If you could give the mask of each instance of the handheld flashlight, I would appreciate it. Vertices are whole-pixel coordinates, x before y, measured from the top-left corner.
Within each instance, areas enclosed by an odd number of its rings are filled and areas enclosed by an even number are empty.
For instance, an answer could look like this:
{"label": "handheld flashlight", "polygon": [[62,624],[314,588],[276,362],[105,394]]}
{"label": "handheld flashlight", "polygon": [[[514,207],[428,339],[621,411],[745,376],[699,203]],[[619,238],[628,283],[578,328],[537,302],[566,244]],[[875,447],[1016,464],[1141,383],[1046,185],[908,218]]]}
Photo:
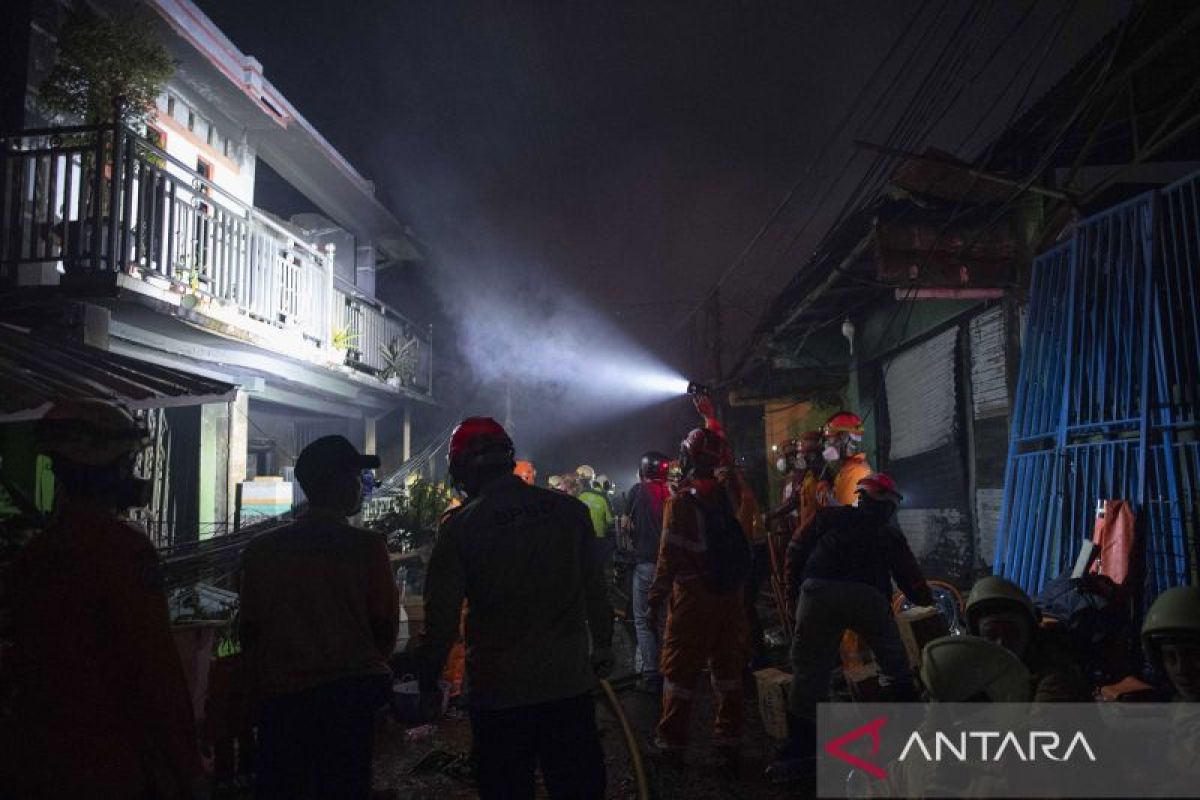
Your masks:
{"label": "handheld flashlight", "polygon": [[695,382],[689,382],[687,388],[687,394],[691,396],[711,396],[711,390],[708,386]]}

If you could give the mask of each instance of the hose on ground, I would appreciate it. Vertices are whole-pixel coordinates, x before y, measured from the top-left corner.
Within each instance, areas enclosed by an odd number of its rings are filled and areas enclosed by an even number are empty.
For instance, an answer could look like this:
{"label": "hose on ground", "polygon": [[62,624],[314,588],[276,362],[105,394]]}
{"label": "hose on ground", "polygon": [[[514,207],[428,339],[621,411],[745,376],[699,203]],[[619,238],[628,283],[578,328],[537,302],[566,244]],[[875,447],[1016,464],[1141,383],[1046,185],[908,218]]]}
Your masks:
{"label": "hose on ground", "polygon": [[640,747],[619,700],[611,684],[606,680],[600,679],[599,684],[621,726],[626,745],[629,751],[635,775],[639,800],[650,800],[650,793]]}

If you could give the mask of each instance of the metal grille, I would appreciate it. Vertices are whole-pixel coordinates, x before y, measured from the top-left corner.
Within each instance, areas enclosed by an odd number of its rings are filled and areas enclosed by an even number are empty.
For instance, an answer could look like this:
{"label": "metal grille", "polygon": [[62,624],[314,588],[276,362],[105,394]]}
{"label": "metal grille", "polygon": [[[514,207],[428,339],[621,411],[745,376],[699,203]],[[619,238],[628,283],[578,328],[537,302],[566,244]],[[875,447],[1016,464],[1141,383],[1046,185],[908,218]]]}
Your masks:
{"label": "metal grille", "polygon": [[1195,432],[1200,329],[1196,321],[1200,218],[1196,202],[1196,175],[1161,191],[1144,194],[1081,222],[1069,240],[1035,260],[1010,441],[1002,515],[996,543],[995,570],[1037,594],[1046,580],[1069,569],[1082,543],[1091,537],[1098,502],[1107,499],[1129,500],[1137,514],[1148,598],[1171,586],[1197,580],[1196,523],[1198,460]]}

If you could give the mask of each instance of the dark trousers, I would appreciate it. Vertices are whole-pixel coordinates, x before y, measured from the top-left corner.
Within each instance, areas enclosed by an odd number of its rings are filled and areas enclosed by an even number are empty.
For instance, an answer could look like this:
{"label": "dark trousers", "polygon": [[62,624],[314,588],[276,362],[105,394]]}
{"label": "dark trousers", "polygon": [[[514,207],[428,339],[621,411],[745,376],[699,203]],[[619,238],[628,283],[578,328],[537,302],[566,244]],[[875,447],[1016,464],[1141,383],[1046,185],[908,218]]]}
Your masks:
{"label": "dark trousers", "polygon": [[371,792],[371,774],[376,712],[387,703],[391,676],[373,675],[333,681],[299,693],[271,696],[264,701],[259,729],[258,771],[255,795],[259,800],[367,800]]}
{"label": "dark trousers", "polygon": [[768,546],[764,543],[753,547],[751,571],[745,585],[745,604],[750,640],[750,652],[755,670],[765,666],[767,659],[767,651],[763,627],[757,606],[763,585],[770,569]]}
{"label": "dark trousers", "polygon": [[596,725],[594,702],[588,693],[574,697],[535,705],[499,710],[470,710],[478,772],[479,793],[482,800],[532,798],[535,791],[535,770],[540,767],[549,797],[585,800],[605,797],[606,777],[602,748]]}

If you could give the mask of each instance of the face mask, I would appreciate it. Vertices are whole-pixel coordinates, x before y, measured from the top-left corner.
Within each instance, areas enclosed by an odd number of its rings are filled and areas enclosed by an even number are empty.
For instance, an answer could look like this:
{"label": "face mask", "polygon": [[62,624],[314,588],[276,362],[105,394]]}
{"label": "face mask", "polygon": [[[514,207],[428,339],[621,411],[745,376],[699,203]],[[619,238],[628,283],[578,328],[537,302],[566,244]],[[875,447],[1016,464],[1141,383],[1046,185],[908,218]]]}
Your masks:
{"label": "face mask", "polygon": [[780,473],[786,473],[788,470],[788,464],[787,459],[782,457],[777,460],[775,465],[777,469]]}
{"label": "face mask", "polygon": [[822,455],[825,461],[838,461],[840,458],[840,454],[838,450],[835,446],[830,445],[823,450]]}

